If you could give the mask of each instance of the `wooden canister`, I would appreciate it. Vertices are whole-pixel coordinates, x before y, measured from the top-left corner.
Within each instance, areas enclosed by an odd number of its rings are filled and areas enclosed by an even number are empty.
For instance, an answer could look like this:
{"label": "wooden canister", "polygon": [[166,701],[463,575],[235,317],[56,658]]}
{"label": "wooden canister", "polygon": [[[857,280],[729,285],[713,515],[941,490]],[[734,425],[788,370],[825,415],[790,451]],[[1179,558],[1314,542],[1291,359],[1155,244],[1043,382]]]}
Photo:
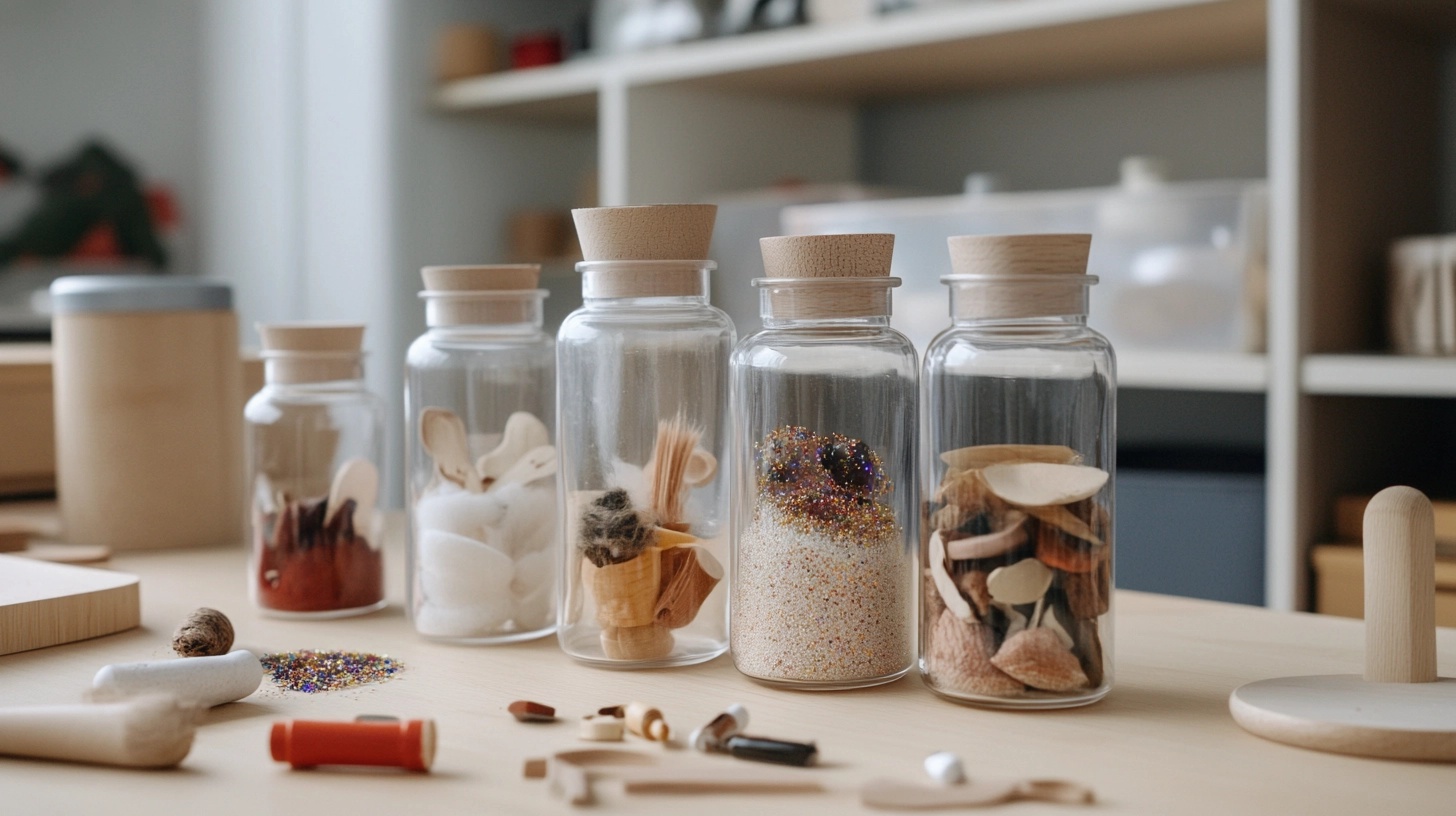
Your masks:
{"label": "wooden canister", "polygon": [[59,279],[52,285],[55,401],[58,486],[63,535],[70,542],[133,549],[234,544],[241,539],[243,518],[241,384],[237,322],[228,285],[194,278],[139,276],[78,276]]}

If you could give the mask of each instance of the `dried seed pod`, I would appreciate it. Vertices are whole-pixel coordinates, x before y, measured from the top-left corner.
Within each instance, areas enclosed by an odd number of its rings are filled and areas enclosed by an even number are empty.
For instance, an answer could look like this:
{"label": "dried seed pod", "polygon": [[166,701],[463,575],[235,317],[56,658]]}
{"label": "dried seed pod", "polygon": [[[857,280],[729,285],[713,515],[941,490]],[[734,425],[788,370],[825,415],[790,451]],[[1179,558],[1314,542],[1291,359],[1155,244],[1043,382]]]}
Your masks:
{"label": "dried seed pod", "polygon": [[1093,569],[1082,572],[1063,572],[1058,583],[1066,597],[1067,610],[1073,618],[1080,620],[1091,619],[1107,613],[1110,607],[1109,566],[1106,559],[1101,559],[1094,565]]}
{"label": "dried seed pod", "polygon": [[987,583],[988,573],[983,570],[971,570],[957,577],[957,583],[960,588],[969,598],[977,618],[984,622],[987,615],[991,609],[992,599]]}
{"label": "dried seed pod", "polygon": [[1039,524],[1036,539],[1035,558],[1047,565],[1068,573],[1087,573],[1092,571],[1102,559],[1102,553],[1107,550],[1107,546],[1097,546],[1068,535],[1047,524]]}
{"label": "dried seed pod", "polygon": [[193,611],[175,633],[172,640],[172,648],[183,657],[202,657],[228,654],[233,644],[235,635],[233,627],[226,615],[217,610],[204,607]]}
{"label": "dried seed pod", "polygon": [[926,657],[927,669],[933,683],[947,691],[999,697],[1017,696],[1024,691],[1023,685],[993,665],[994,635],[990,628],[984,624],[963,622],[946,610],[936,622],[930,634],[930,642]]}
{"label": "dried seed pod", "polygon": [[1088,687],[1089,681],[1076,656],[1062,644],[1056,633],[1046,628],[1031,628],[1018,633],[1007,640],[990,660],[991,664],[1013,678],[1033,688],[1055,692],[1066,692]]}
{"label": "dried seed pod", "polygon": [[1095,620],[1076,621],[1072,633],[1075,653],[1091,687],[1101,686],[1104,681],[1104,669],[1102,649],[1098,624]]}

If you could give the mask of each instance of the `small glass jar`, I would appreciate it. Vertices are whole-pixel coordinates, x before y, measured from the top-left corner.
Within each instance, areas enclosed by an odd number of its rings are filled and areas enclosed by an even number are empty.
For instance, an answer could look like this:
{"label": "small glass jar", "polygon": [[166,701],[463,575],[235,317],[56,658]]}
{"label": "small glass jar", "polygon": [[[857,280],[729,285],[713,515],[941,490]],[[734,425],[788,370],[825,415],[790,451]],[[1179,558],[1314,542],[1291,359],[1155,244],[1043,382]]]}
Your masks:
{"label": "small glass jar", "polygon": [[764,238],[761,242],[768,277],[753,281],[760,289],[764,329],[742,340],[732,358],[735,427],[734,546],[730,632],[734,662],[741,673],[768,683],[804,689],[842,689],[886,683],[905,675],[913,661],[914,581],[913,535],[916,434],[916,354],[908,338],[889,327],[890,289],[901,282],[889,276],[893,235],[835,235]]}
{"label": "small glass jar", "polygon": [[364,387],[362,360],[363,325],[331,324],[259,324],[265,363],[265,387],[249,400],[244,410],[249,469],[252,552],[248,578],[254,603],[266,613],[287,617],[344,617],[384,607],[382,525],[376,508],[383,443],[383,402]]}
{"label": "small glass jar", "polygon": [[429,638],[470,643],[502,643],[541,637],[554,631],[557,548],[554,341],[542,331],[544,290],[538,288],[540,267],[536,265],[426,267],[423,271],[428,332],[413,342],[407,354],[405,399],[410,543],[407,552],[407,590],[410,618],[419,633]]}
{"label": "small glass jar", "polygon": [[721,462],[727,445],[728,358],[736,336],[731,320],[708,302],[710,261],[673,259],[706,254],[715,207],[664,205],[580,210],[573,212],[586,259],[576,267],[583,273],[583,306],[566,318],[558,335],[558,430],[564,542],[559,640],[569,656],[590,664],[630,668],[693,664],[718,656],[727,648],[725,588],[719,587],[727,554],[727,485]]}
{"label": "small glass jar", "polygon": [[1092,703],[1106,695],[1112,682],[1111,608],[1115,434],[1114,356],[1108,341],[1086,325],[1088,287],[1098,279],[1086,274],[1089,235],[958,236],[949,239],[954,273],[941,279],[950,286],[952,324],[926,350],[922,402],[923,572],[920,669],[929,688],[954,701],[999,708],[1059,708]]}

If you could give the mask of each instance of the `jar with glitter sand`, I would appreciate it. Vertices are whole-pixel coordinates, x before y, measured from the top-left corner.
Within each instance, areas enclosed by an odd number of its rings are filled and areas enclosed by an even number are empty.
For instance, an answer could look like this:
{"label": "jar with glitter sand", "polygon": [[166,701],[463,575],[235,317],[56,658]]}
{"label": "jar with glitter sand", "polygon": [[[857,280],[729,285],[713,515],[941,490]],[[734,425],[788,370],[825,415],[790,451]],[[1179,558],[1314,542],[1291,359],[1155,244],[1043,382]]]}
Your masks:
{"label": "jar with glitter sand", "polygon": [[913,661],[913,553],[911,549],[916,411],[916,356],[908,339],[889,327],[890,289],[900,281],[889,276],[893,235],[836,235],[765,238],[761,242],[767,277],[753,281],[760,288],[764,329],[742,340],[732,358],[735,427],[734,532],[730,634],[734,662],[742,673],[764,682],[804,689],[839,689],[882,684],[905,675]]}
{"label": "jar with glitter sand", "polygon": [[409,466],[408,610],[417,632],[432,639],[481,644],[512,642],[549,635],[554,629],[557,548],[556,451],[552,442],[555,410],[554,343],[542,330],[544,290],[538,288],[540,267],[533,265],[427,267],[423,271],[427,332],[411,345],[406,362],[406,455]]}
{"label": "jar with glitter sand", "polygon": [[1060,708],[1101,700],[1112,684],[1111,628],[1115,427],[1114,356],[1108,341],[1086,325],[1088,287],[1097,280],[1085,273],[1090,243],[1089,235],[953,236],[949,244],[954,274],[941,279],[950,287],[952,325],[929,345],[922,380],[923,573],[920,670],[929,689],[953,701],[998,708]]}

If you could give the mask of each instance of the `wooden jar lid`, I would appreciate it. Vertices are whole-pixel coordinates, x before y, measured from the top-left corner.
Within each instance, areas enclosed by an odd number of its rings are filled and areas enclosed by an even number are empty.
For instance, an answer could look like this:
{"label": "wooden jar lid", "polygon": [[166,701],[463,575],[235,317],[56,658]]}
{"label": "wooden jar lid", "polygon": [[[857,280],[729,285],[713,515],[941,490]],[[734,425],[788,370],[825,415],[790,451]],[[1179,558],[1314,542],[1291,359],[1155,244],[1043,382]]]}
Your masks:
{"label": "wooden jar lid", "polygon": [[717,207],[709,204],[666,204],[575,209],[572,213],[585,260],[577,267],[591,276],[584,282],[583,295],[587,297],[660,297],[706,295],[703,270],[712,268],[707,261]]}
{"label": "wooden jar lid", "polygon": [[299,322],[291,323],[256,324],[256,329],[261,337],[267,382],[292,384],[357,379],[362,376],[362,340],[365,329],[364,324]]}
{"label": "wooden jar lid", "polygon": [[421,273],[426,289],[420,294],[426,301],[426,323],[431,327],[477,325],[522,324],[536,320],[539,298],[545,295],[539,290],[540,264],[504,264],[500,265],[425,266]]}
{"label": "wooden jar lid", "polygon": [[585,261],[697,260],[708,258],[717,207],[710,204],[664,204],[658,205],[608,207],[573,209],[572,213]]}
{"label": "wooden jar lid", "polygon": [[954,274],[941,279],[953,286],[952,313],[957,318],[985,319],[1073,315],[1086,314],[1086,287],[1098,279],[1086,274],[1091,238],[1090,234],[1028,234],[1024,235],[978,235],[949,237],[948,244]]}
{"label": "wooden jar lid", "polygon": [[769,303],[773,317],[793,319],[871,317],[889,315],[888,289],[899,285],[900,279],[889,277],[895,236],[891,234],[837,234],[769,237],[760,239],[766,277],[754,283],[769,290]]}
{"label": "wooden jar lid", "polygon": [[424,285],[428,292],[497,292],[534,290],[538,288],[541,268],[539,264],[501,264],[497,265],[452,265],[424,267],[421,272]]}

